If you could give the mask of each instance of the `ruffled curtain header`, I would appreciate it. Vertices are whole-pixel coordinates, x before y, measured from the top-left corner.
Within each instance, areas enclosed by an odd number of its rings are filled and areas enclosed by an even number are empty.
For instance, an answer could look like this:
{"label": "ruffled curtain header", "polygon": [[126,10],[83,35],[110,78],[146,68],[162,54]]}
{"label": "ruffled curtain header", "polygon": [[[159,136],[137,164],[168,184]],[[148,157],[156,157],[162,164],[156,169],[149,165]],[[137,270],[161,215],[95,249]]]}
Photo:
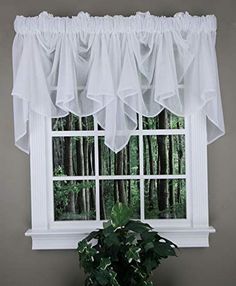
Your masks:
{"label": "ruffled curtain header", "polygon": [[224,134],[224,124],[220,93],[215,47],[216,29],[216,16],[190,16],[187,12],[175,17],[161,17],[153,16],[148,13],[139,13],[129,17],[117,16],[93,17],[86,13],[80,13],[76,16],[71,18],[63,17],[55,17],[43,11],[38,17],[29,17],[17,16],[14,25],[16,33],[13,46],[13,64],[14,82],[12,94],[14,99],[15,142],[18,147],[28,153],[30,149],[28,121],[30,112],[39,114],[46,117],[53,118],[66,116],[70,112],[79,116],[86,116],[93,115],[105,131],[105,144],[115,152],[121,150],[128,142],[133,130],[137,128],[137,114],[149,117],[155,116],[165,108],[179,116],[191,115],[200,110],[206,117],[208,144]]}

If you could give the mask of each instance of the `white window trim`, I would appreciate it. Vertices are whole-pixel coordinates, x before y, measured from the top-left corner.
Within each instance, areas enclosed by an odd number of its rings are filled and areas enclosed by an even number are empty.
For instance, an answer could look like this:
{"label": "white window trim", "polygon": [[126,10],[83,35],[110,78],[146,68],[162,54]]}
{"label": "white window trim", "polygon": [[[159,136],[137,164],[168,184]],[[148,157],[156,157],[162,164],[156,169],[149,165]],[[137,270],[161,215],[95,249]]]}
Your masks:
{"label": "white window trim", "polygon": [[[96,228],[102,227],[102,223],[99,219],[98,214],[95,221],[81,221],[55,222],[53,219],[53,190],[52,186],[53,176],[51,175],[52,165],[52,160],[47,159],[52,156],[51,131],[51,120],[31,112],[29,125],[30,131],[30,160],[31,182],[31,218],[32,228],[26,231],[25,235],[32,237],[32,249],[76,249],[79,240]],[[207,145],[205,116],[200,112],[185,119],[186,126],[182,133],[186,135],[186,175],[170,176],[166,175],[152,176],[156,178],[186,178],[187,200],[187,219],[144,220],[149,223],[163,236],[171,240],[180,247],[209,247],[209,234],[215,232],[214,228],[209,226],[208,213],[208,191],[207,168]],[[96,191],[96,213],[99,214],[99,194]],[[83,136],[94,135],[94,131],[83,131]],[[78,135],[77,131],[67,131],[68,136]],[[141,198],[141,218],[144,218],[143,209],[143,201]],[[158,134],[168,134],[168,130],[159,130]],[[181,130],[173,131],[170,132],[180,134]],[[143,153],[141,147],[140,154],[142,160]],[[53,136],[57,136],[57,132],[53,131]],[[98,174],[90,178],[96,179]],[[95,147],[95,156],[98,155]],[[77,179],[77,177],[72,177],[69,179]],[[144,196],[142,190],[140,196]],[[97,140],[95,136],[95,145]],[[145,129],[141,132],[145,133]]]}

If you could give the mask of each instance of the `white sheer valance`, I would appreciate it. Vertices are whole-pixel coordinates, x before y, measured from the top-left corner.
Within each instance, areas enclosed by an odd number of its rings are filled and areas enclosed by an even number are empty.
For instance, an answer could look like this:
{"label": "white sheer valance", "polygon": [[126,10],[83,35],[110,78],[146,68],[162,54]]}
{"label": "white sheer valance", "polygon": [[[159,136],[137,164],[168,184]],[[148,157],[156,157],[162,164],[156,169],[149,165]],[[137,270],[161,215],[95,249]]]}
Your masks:
{"label": "white sheer valance", "polygon": [[79,116],[93,115],[99,123],[105,130],[105,144],[116,152],[122,149],[127,143],[132,132],[137,127],[137,113],[149,117],[157,115],[162,109],[166,108],[175,114],[181,116],[189,115],[201,110],[207,118],[207,136],[209,144],[224,133],[224,125],[215,50],[216,24],[216,16],[191,16],[187,13],[174,17],[161,17],[153,16],[148,13],[139,13],[129,17],[117,16],[93,17],[86,13],[80,13],[76,16],[71,18],[63,17],[55,17],[43,11],[38,17],[30,17],[16,16],[15,27],[16,34],[13,46],[13,60],[14,82],[12,94],[14,99],[15,140],[17,146],[26,152],[30,150],[29,141],[28,122],[30,111],[50,118],[66,116],[70,112]]}

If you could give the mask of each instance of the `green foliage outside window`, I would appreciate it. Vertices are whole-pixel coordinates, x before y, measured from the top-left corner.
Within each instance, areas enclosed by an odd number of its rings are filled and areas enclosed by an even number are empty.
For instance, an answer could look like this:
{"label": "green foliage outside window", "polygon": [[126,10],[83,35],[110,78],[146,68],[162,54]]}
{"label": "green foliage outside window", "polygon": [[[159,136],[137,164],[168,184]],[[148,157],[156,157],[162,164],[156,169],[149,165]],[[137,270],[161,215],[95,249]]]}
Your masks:
{"label": "green foliage outside window", "polygon": [[[68,177],[73,176],[84,177],[76,181],[67,180],[63,181],[54,179],[53,189],[54,193],[54,212],[55,220],[96,220],[96,192],[99,192],[100,204],[100,218],[104,220],[109,219],[112,206],[117,202],[121,202],[133,210],[133,218],[140,218],[140,202],[141,198],[140,191],[142,186],[144,194],[144,211],[145,219],[177,219],[186,218],[186,202],[187,192],[185,179],[165,178],[161,179],[149,178],[147,176],[166,175],[186,175],[185,156],[185,135],[181,134],[185,125],[184,119],[176,116],[164,109],[158,116],[150,118],[142,118],[142,127],[145,133],[143,136],[133,135],[124,149],[116,154],[105,145],[103,137],[100,133],[96,140],[91,132],[88,137],[81,134],[77,136],[60,136],[52,138],[53,152],[53,175],[57,177],[64,176]],[[80,118],[70,113],[66,118],[53,119],[52,126],[53,131],[93,131],[95,126],[93,117]],[[169,134],[165,135],[155,134],[155,130],[164,130],[175,129],[175,134]],[[142,176],[146,176],[142,183],[140,177],[116,179],[116,176]],[[106,178],[99,177],[99,183],[95,185],[95,180],[86,178],[97,174]],[[143,147],[141,152],[140,143]]]}

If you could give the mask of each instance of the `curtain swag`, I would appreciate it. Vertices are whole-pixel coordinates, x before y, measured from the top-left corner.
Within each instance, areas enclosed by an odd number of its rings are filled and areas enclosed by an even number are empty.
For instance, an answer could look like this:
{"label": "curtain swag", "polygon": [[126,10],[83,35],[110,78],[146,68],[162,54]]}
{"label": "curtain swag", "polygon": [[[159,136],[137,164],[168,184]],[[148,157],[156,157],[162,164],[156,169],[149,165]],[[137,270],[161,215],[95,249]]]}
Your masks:
{"label": "curtain swag", "polygon": [[50,118],[64,117],[70,112],[79,116],[86,116],[93,115],[105,131],[105,144],[116,153],[128,143],[132,131],[137,128],[137,114],[149,117],[155,116],[165,108],[179,116],[188,116],[200,110],[206,117],[208,144],[224,134],[224,124],[220,92],[215,48],[216,30],[216,19],[214,15],[204,16],[191,16],[187,13],[179,13],[174,17],[159,17],[139,12],[130,17],[114,16],[94,17],[82,12],[71,18],[65,17],[59,18],[44,12],[35,17],[16,16],[14,25],[16,33],[13,45],[13,63],[14,83],[12,92],[14,103],[15,138],[17,147],[28,153],[30,148],[28,121],[31,112]]}

